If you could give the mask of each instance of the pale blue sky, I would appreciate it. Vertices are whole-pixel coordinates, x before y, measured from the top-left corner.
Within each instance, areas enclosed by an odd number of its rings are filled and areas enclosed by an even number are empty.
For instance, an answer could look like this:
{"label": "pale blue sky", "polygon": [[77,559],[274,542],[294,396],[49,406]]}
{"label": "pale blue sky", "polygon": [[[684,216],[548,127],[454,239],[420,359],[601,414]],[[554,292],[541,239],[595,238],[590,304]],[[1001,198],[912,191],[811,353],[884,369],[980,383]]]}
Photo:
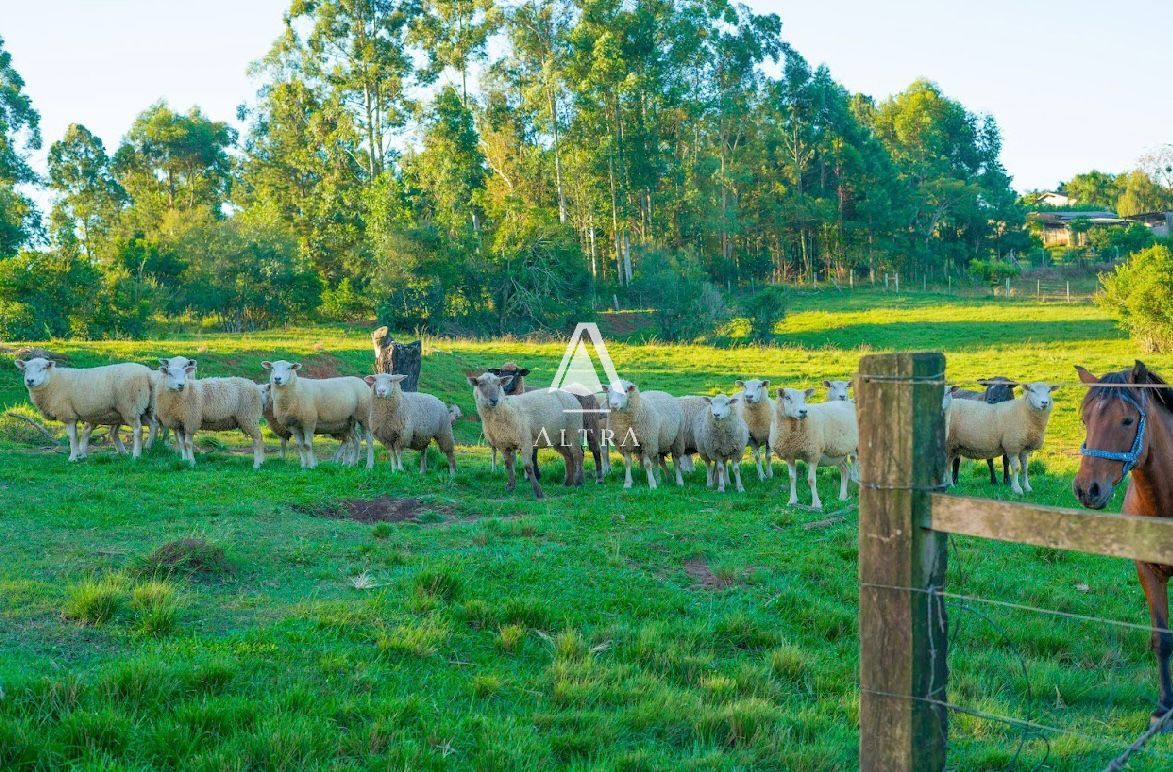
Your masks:
{"label": "pale blue sky", "polygon": [[[1173,49],[1168,43],[1172,23],[1168,0],[1125,0],[1106,6],[1101,2],[1021,0],[749,0],[755,11],[779,13],[785,38],[813,63],[824,63],[850,89],[883,98],[925,75],[973,110],[992,113],[1003,130],[1005,163],[1019,189],[1052,186],[1078,172],[1092,168],[1114,171],[1129,169],[1144,150],[1173,140]],[[40,0],[0,0],[0,31],[41,117],[46,150],[71,122],[83,122],[113,150],[137,113],[161,97],[181,111],[196,103],[215,119],[234,120],[236,105],[251,99],[257,87],[246,75],[247,64],[263,55],[279,32],[287,0]]]}

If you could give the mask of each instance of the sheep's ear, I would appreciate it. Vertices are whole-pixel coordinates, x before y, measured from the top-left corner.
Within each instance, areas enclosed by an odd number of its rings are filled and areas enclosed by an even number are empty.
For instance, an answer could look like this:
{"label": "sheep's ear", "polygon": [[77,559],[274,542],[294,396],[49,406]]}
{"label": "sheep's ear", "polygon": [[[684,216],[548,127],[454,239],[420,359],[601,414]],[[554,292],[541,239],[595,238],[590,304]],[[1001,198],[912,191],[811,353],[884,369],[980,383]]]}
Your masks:
{"label": "sheep's ear", "polygon": [[730,403],[734,403],[742,401],[740,396],[734,396],[730,398],[729,398],[728,402]]}
{"label": "sheep's ear", "polygon": [[815,393],[815,389],[811,388],[807,388],[804,392],[805,396],[808,398],[812,397]]}
{"label": "sheep's ear", "polygon": [[960,390],[960,386],[955,385],[947,387],[950,394],[954,394]]}
{"label": "sheep's ear", "polygon": [[712,402],[712,398],[708,396],[702,396],[701,398],[707,403],[711,404]]}
{"label": "sheep's ear", "polygon": [[510,374],[500,375],[500,384],[501,388],[507,390],[514,380],[514,375]]}
{"label": "sheep's ear", "polygon": [[828,380],[824,380],[822,383],[825,388],[831,388],[832,383]]}
{"label": "sheep's ear", "polygon": [[296,362],[291,365],[290,369],[295,371],[301,369],[301,364],[300,362]]}
{"label": "sheep's ear", "polygon": [[399,383],[404,380],[408,377],[404,374],[396,374],[390,376],[391,383]]}
{"label": "sheep's ear", "polygon": [[466,375],[468,381],[470,385],[474,387],[478,386],[478,380],[477,380],[479,376],[475,376],[471,374]]}
{"label": "sheep's ear", "polygon": [[17,359],[14,361],[15,367],[19,370],[24,371],[26,366],[25,361],[23,360]]}
{"label": "sheep's ear", "polygon": [[160,357],[159,360],[160,366],[161,364],[164,368],[165,367],[170,364],[169,363],[169,359]]}
{"label": "sheep's ear", "polygon": [[602,388],[603,392],[609,394],[611,389],[609,385],[603,383]]}
{"label": "sheep's ear", "polygon": [[500,376],[502,372],[500,368],[487,368],[484,372],[490,373],[496,376]]}
{"label": "sheep's ear", "polygon": [[776,389],[776,394],[774,395],[778,398],[782,398],[784,395],[784,387],[780,387]]}
{"label": "sheep's ear", "polygon": [[195,361],[193,360],[188,362],[185,366],[184,371],[189,374],[195,371],[197,366]]}
{"label": "sheep's ear", "polygon": [[1076,365],[1075,368],[1079,377],[1081,382],[1085,384],[1094,384],[1099,382],[1099,379],[1093,374],[1082,366]]}
{"label": "sheep's ear", "polygon": [[744,388],[745,384],[743,380],[737,379],[739,380],[735,380],[735,385],[740,388]]}
{"label": "sheep's ear", "polygon": [[523,368],[516,371],[516,375],[524,377],[530,373],[530,368]]}
{"label": "sheep's ear", "polygon": [[629,383],[626,388],[627,393],[632,393],[636,391],[636,385],[632,383]]}
{"label": "sheep's ear", "polygon": [[762,388],[768,391],[768,388],[770,384],[770,380],[766,379],[767,380],[762,380]]}
{"label": "sheep's ear", "polygon": [[[271,370],[273,364],[269,361],[262,361],[261,364],[262,368],[266,370]],[[164,359],[160,361],[165,361]]]}
{"label": "sheep's ear", "polygon": [[1049,385],[1049,388],[1050,392],[1054,392],[1060,389],[1062,387],[1058,385]]}
{"label": "sheep's ear", "polygon": [[367,375],[362,379],[369,385],[374,385],[376,380],[375,376],[371,375]]}

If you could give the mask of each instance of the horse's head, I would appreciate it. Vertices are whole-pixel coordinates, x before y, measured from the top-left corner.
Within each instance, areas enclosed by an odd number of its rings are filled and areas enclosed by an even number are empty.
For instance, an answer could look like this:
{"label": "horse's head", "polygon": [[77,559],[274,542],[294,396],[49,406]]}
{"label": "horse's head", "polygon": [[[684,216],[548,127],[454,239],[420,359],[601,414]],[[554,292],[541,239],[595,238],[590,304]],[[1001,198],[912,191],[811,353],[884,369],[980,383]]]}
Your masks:
{"label": "horse's head", "polygon": [[1138,361],[1132,371],[1111,372],[1100,379],[1082,367],[1076,367],[1081,381],[1090,387],[1081,405],[1081,419],[1086,429],[1086,438],[1081,450],[1081,463],[1073,484],[1073,492],[1083,506],[1094,509],[1103,509],[1109,502],[1115,489],[1135,466],[1142,463],[1148,451],[1148,440],[1145,430],[1147,390],[1128,388],[1129,384],[1148,383],[1149,379],[1144,364]]}

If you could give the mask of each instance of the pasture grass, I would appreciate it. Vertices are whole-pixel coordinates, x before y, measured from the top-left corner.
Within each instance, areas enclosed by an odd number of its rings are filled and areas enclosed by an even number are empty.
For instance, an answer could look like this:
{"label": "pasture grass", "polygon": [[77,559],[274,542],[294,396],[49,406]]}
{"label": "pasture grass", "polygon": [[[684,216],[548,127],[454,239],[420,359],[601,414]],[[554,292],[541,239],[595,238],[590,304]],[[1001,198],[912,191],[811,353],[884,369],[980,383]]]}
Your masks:
{"label": "pasture grass", "polygon": [[[194,470],[159,446],[134,463],[101,446],[86,462],[66,464],[59,424],[47,424],[56,444],[18,418],[0,430],[0,766],[528,768],[850,769],[858,765],[856,499],[840,504],[834,472],[819,473],[825,512],[785,506],[786,472],[763,484],[745,463],[746,494],[707,492],[699,470],[680,488],[622,490],[617,472],[602,487],[562,488],[560,461],[543,458],[544,501],[534,501],[525,484],[506,494],[502,470],[492,474],[475,420],[458,420],[458,478],[451,483],[436,451],[428,473],[389,473],[382,450],[374,472],[328,464],[310,473],[272,453],[262,470],[252,471],[245,438],[229,432],[202,446]],[[1097,372],[1130,366],[1136,349],[1098,309],[1083,305],[990,302],[828,291],[796,297],[774,345],[765,347],[608,343],[622,376],[679,394],[729,390],[737,377],[768,377],[778,385],[809,385],[850,374],[867,351],[926,349],[947,352],[950,380],[965,384],[991,374],[1071,383],[1076,362]],[[968,769],[1101,767],[1145,727],[1157,687],[1146,632],[950,601],[950,699],[964,706],[1079,732],[1040,740],[1002,724],[959,713],[951,716],[950,767]],[[1132,567],[1125,561],[963,538],[951,539],[948,589],[970,595],[1144,624],[1148,619]],[[166,341],[45,342],[80,366],[181,354],[199,357],[201,374],[262,377],[261,359],[297,358],[317,374],[369,372],[369,342],[364,330],[322,327],[233,336],[182,336]],[[475,415],[463,371],[515,359],[549,382],[564,344],[436,339],[427,341],[421,387]],[[1047,448],[1032,463],[1035,502],[1068,506],[1079,441],[1078,388],[1059,390]],[[412,500],[404,518],[375,522],[350,519],[346,502],[384,497]],[[17,370],[0,360],[0,407],[31,416]],[[965,466],[959,493],[1010,500],[1008,488],[989,486],[984,465]],[[1159,738],[1133,760],[1137,769],[1169,768],[1173,739]],[[1148,356],[1153,369],[1173,375],[1173,356]]]}

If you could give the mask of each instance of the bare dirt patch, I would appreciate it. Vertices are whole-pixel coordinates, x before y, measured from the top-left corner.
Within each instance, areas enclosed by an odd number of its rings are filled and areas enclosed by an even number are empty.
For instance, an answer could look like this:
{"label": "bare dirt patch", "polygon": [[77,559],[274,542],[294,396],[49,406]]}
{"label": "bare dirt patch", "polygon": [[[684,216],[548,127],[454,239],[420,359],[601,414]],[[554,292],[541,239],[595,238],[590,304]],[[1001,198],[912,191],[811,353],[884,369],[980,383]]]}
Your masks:
{"label": "bare dirt patch", "polygon": [[430,518],[438,516],[446,521],[455,515],[449,506],[424,501],[416,498],[398,498],[383,496],[375,499],[349,499],[315,506],[295,505],[291,509],[311,516],[352,520],[364,523],[387,522],[425,522]]}
{"label": "bare dirt patch", "polygon": [[197,538],[184,538],[163,544],[140,562],[139,574],[150,576],[169,576],[178,575],[196,578],[211,578],[234,574],[234,568],[227,558],[222,547]]}
{"label": "bare dirt patch", "polygon": [[717,590],[728,588],[734,584],[734,578],[719,576],[713,573],[703,558],[691,558],[684,561],[684,568],[686,572],[693,581],[693,587],[702,589]]}
{"label": "bare dirt patch", "polygon": [[301,373],[304,377],[313,378],[328,378],[337,377],[342,374],[340,370],[341,360],[329,354],[314,354],[303,359]]}

